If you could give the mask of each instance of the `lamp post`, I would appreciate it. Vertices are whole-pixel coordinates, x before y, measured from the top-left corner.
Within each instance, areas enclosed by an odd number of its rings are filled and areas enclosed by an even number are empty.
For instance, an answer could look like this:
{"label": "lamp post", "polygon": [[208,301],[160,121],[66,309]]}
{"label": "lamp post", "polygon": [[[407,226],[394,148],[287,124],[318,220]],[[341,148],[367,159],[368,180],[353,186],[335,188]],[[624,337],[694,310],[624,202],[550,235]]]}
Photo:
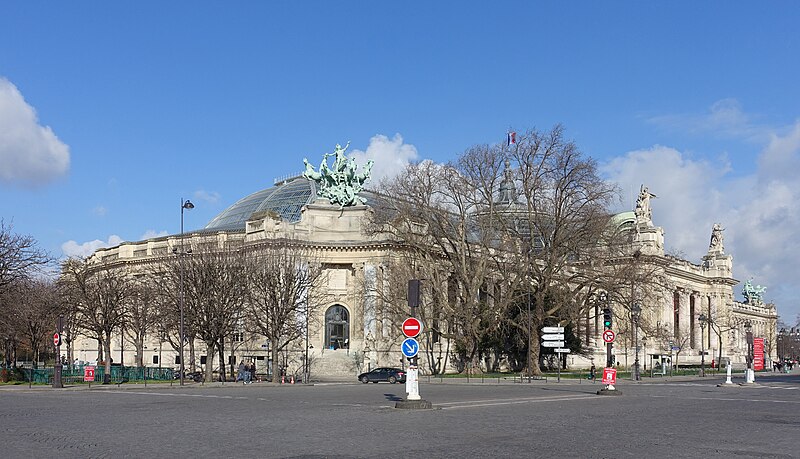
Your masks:
{"label": "lamp post", "polygon": [[[641,338],[641,340],[643,352],[645,358],[644,363],[644,371],[646,375],[647,373],[647,365],[648,357],[647,350],[646,346],[647,340],[646,336]],[[651,363],[651,368],[652,366],[652,361]]]}
{"label": "lamp post", "polygon": [[634,373],[634,380],[638,381],[640,380],[639,361],[638,329],[640,315],[641,313],[641,306],[639,302],[635,302],[632,306],[631,311],[632,318],[634,323],[634,342],[635,350]]}
{"label": "lamp post", "polygon": [[305,322],[305,348],[304,361],[303,382],[308,385],[310,376],[309,373],[309,319],[308,315],[309,313],[308,304],[306,301]]}
{"label": "lamp post", "polygon": [[745,383],[753,383],[755,382],[753,366],[753,343],[752,324],[749,319],[744,322],[744,327],[746,334],[746,339],[747,351],[746,360],[747,366],[745,378]]}
{"label": "lamp post", "polygon": [[699,314],[698,320],[700,324],[701,330],[701,361],[700,376],[703,377],[705,376],[704,361],[705,352],[704,345],[704,329],[707,321],[707,317],[703,314]]}
{"label": "lamp post", "polygon": [[188,199],[184,201],[181,197],[181,216],[180,239],[179,267],[180,277],[179,307],[180,313],[179,329],[180,351],[180,385],[184,386],[184,374],[185,370],[184,361],[184,343],[185,339],[184,324],[184,267],[183,258],[185,253],[184,250],[184,211],[195,207]]}

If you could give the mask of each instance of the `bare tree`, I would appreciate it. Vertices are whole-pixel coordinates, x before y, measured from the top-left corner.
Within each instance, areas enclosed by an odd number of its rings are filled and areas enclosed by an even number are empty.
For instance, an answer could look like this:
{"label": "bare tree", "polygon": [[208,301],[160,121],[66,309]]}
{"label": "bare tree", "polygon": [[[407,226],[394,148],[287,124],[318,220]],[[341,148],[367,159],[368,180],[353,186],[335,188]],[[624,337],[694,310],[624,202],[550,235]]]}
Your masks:
{"label": "bare tree", "polygon": [[[505,153],[517,168],[515,178],[519,184],[519,193],[522,210],[513,214],[513,225],[508,225],[508,229],[524,242],[517,266],[525,266],[525,272],[516,277],[527,280],[533,290],[531,326],[528,345],[533,351],[528,365],[534,374],[538,374],[538,330],[547,318],[575,317],[585,304],[590,289],[584,288],[587,279],[576,277],[576,264],[597,254],[597,249],[607,232],[609,219],[608,206],[619,195],[616,187],[599,178],[596,164],[592,159],[584,157],[575,144],[565,138],[561,127],[557,126],[548,132],[531,130],[518,137],[520,141]],[[578,292],[582,292],[584,302],[580,300]]]}
{"label": "bare tree", "polygon": [[[18,323],[27,344],[31,351],[34,363],[40,361],[40,355],[49,342],[49,335],[54,329],[59,312],[58,303],[59,299],[54,285],[50,282],[39,280],[29,280],[15,283],[17,297],[16,306]],[[61,357],[56,355],[56,361]],[[44,354],[52,354],[51,351]]]}
{"label": "bare tree", "polygon": [[125,328],[125,335],[134,346],[136,353],[136,366],[144,367],[144,345],[147,338],[151,333],[158,331],[158,318],[159,318],[157,301],[158,291],[151,277],[143,276],[138,276],[132,285],[133,291],[127,304],[127,312],[128,318]]}
{"label": "bare tree", "polygon": [[282,240],[273,242],[247,254],[247,322],[250,329],[265,336],[270,343],[270,349],[273,366],[273,383],[279,383],[278,372],[280,365],[279,354],[292,342],[304,336],[307,320],[311,320],[321,306],[320,295],[323,277],[323,267],[308,250],[299,245],[294,241]]}
{"label": "bare tree", "polygon": [[498,240],[496,215],[491,208],[493,191],[497,189],[502,163],[489,147],[479,146],[467,151],[457,162],[445,165],[438,165],[427,162],[411,165],[393,181],[385,184],[383,190],[389,211],[376,214],[371,231],[392,233],[397,237],[417,268],[426,270],[427,282],[438,296],[437,303],[442,309],[438,312],[448,327],[437,331],[453,343],[461,366],[477,372],[480,368],[481,342],[497,328],[497,309],[503,306],[494,287],[498,274],[496,262],[490,254]]}
{"label": "bare tree", "polygon": [[207,381],[211,381],[213,376],[213,359],[219,349],[220,361],[220,377],[225,378],[224,343],[226,338],[235,331],[240,312],[244,307],[246,295],[246,277],[243,273],[244,265],[242,254],[237,250],[198,247],[191,256],[187,257],[184,264],[185,300],[185,322],[207,346],[205,377]]}
{"label": "bare tree", "polygon": [[52,261],[51,257],[36,246],[36,242],[32,237],[13,233],[13,225],[7,225],[0,218],[0,292],[16,281],[29,277]]}
{"label": "bare tree", "polygon": [[104,383],[110,382],[111,368],[111,340],[113,335],[121,329],[127,318],[127,305],[131,299],[132,281],[125,273],[106,269],[101,266],[89,266],[85,261],[70,259],[63,263],[61,277],[62,291],[69,295],[71,300],[76,306],[78,320],[88,336],[95,338],[100,343],[104,353],[105,365]]}

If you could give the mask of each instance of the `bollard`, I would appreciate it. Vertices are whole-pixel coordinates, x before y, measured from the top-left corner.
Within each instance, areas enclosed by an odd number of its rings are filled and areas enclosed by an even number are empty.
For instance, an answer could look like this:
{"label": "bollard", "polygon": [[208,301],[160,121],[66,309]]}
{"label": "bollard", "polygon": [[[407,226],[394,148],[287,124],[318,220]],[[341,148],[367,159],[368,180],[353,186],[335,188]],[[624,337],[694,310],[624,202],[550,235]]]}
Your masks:
{"label": "bollard", "polygon": [[725,384],[733,384],[732,381],[731,363],[730,359],[728,359],[726,367],[727,377]]}

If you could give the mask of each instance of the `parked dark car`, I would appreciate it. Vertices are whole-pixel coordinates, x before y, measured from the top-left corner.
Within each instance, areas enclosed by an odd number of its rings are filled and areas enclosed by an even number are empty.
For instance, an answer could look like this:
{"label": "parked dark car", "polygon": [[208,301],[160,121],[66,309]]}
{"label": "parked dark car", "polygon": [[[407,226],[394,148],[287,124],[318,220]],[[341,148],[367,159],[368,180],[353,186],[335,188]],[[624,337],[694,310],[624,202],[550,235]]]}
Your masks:
{"label": "parked dark car", "polygon": [[386,381],[392,384],[399,382],[404,383],[406,379],[406,375],[403,370],[395,368],[379,367],[365,373],[363,373],[358,376],[358,380],[365,384],[370,382],[377,383],[381,381]]}

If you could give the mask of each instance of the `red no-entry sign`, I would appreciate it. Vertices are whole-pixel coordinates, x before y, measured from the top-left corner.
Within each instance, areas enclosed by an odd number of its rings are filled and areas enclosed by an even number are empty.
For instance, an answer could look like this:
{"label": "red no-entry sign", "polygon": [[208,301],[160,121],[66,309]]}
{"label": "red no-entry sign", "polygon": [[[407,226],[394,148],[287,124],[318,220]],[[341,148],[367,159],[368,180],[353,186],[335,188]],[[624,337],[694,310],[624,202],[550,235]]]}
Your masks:
{"label": "red no-entry sign", "polygon": [[57,332],[55,332],[53,336],[53,342],[56,347],[60,346],[61,342],[61,337],[59,333]]}
{"label": "red no-entry sign", "polygon": [[615,333],[611,330],[609,329],[604,331],[602,336],[605,343],[611,343],[613,342],[615,338]]}
{"label": "red no-entry sign", "polygon": [[402,325],[402,329],[403,333],[406,337],[412,338],[418,336],[421,332],[423,327],[421,322],[417,318],[411,317],[405,320]]}

